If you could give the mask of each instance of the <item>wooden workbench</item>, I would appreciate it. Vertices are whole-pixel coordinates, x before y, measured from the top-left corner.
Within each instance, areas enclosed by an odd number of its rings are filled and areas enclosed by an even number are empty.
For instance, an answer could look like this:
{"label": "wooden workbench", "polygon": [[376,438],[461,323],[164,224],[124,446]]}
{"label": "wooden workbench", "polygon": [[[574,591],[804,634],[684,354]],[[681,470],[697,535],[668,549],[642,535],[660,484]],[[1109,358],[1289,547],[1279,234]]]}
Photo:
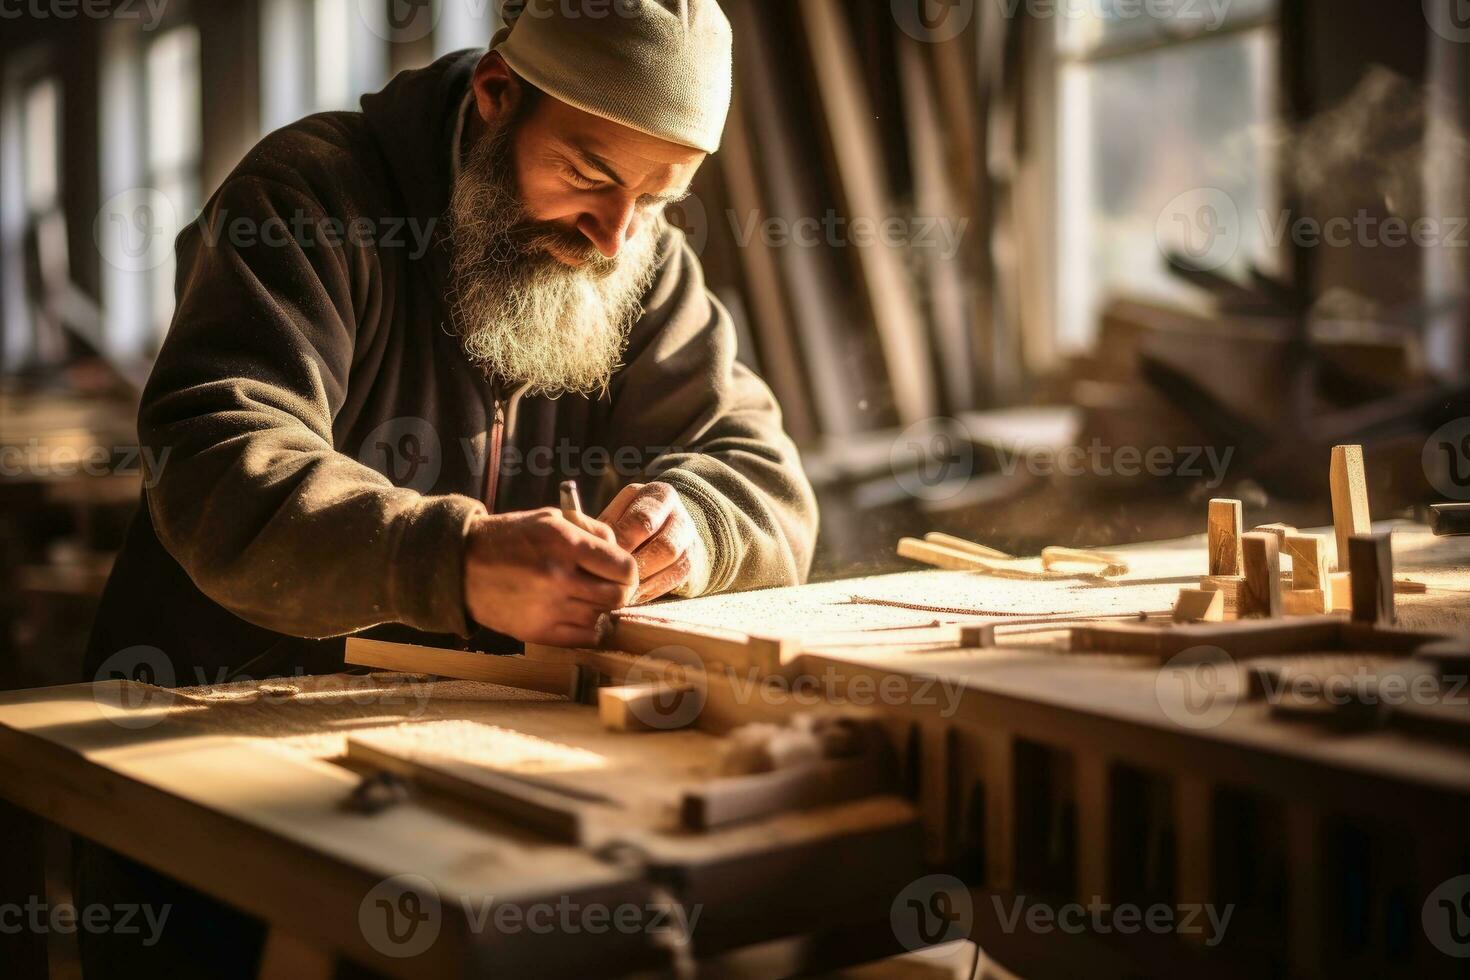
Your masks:
{"label": "wooden workbench", "polygon": [[[986,894],[1127,895],[1130,786],[1153,779],[1168,802],[1167,834],[1178,843],[1168,885],[1179,900],[1228,900],[1219,848],[1249,846],[1218,827],[1222,794],[1243,794],[1268,804],[1280,825],[1264,829],[1289,878],[1283,960],[1293,974],[1315,977],[1341,965],[1324,952],[1317,915],[1326,890],[1323,849],[1334,820],[1382,829],[1411,852],[1409,887],[1449,871],[1465,846],[1470,805],[1470,747],[1390,727],[1350,734],[1282,720],[1237,684],[1216,691],[1224,708],[1198,725],[1161,702],[1158,658],[1069,654],[1042,625],[1002,630],[997,645],[976,650],[843,644],[855,632],[957,622],[1013,624],[1046,614],[1082,618],[1160,612],[1179,588],[1203,573],[1203,544],[1193,540],[1126,549],[1133,569],[1121,583],[1004,583],[965,573],[929,571],[650,607],[652,615],[713,629],[795,622],[803,646],[775,672],[757,676],[706,664],[699,731],[614,736],[596,728],[592,709],[545,693],[390,676],[303,679],[214,690],[165,692],[117,681],[0,696],[0,793],[13,804],[102,843],[260,917],[275,927],[265,967],[346,956],[396,975],[464,976],[485,965],[535,964],[542,974],[667,965],[669,952],[643,936],[575,937],[476,933],[452,907],[461,901],[648,903],[657,901],[645,866],[620,865],[438,799],[417,798],[371,818],[340,809],[359,776],[340,759],[344,734],[410,722],[466,721],[508,729],[590,753],[602,761],[543,776],[646,803],[710,774],[717,733],[749,720],[783,720],[817,706],[882,720],[901,752],[906,786],[920,816],[928,861],[970,870],[968,881]],[[703,839],[657,832],[638,836],[639,848],[711,902],[697,937],[698,956],[713,956],[802,929],[842,931],[892,944],[877,915],[918,869],[914,811],[898,798],[880,797]],[[1399,572],[1427,584],[1425,594],[1399,597],[1405,624],[1441,632],[1470,631],[1470,545],[1402,525],[1394,530]],[[439,940],[414,958],[401,958],[359,919],[368,896],[405,873],[430,884],[445,908]],[[617,676],[653,663],[594,651],[544,651],[492,663],[513,681],[546,688],[547,666]],[[1416,971],[1446,973],[1421,936],[1411,952]],[[977,920],[974,933],[1025,956],[1024,943]],[[853,939],[842,952],[854,960],[880,953]],[[803,854],[799,881],[780,870]]]}

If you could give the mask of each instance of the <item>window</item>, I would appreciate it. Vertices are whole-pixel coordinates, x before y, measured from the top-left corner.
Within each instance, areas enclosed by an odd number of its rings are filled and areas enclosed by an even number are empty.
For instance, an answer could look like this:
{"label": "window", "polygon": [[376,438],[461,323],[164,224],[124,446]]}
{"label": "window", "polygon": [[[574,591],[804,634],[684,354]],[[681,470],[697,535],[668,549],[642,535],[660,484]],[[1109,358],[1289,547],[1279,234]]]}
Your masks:
{"label": "window", "polygon": [[3,128],[6,132],[3,171],[10,175],[3,193],[6,302],[5,311],[6,334],[0,358],[9,369],[56,351],[55,336],[43,337],[49,290],[63,287],[69,274],[61,200],[61,84],[54,75],[17,75],[8,80]]}
{"label": "window", "polygon": [[1057,269],[1057,340],[1064,352],[1087,348],[1094,338],[1098,314],[1110,297],[1122,293],[1190,304],[1199,296],[1166,271],[1164,251],[1179,252],[1199,265],[1240,273],[1249,261],[1265,266],[1275,183],[1267,130],[1272,122],[1276,85],[1274,0],[1237,0],[1213,23],[1209,4],[1178,4],[1180,13],[1165,18],[1094,13],[1057,16],[1056,39],[1059,59]]}
{"label": "window", "polygon": [[485,0],[436,0],[440,5],[439,15],[434,36],[434,54],[436,58],[466,48],[487,48],[491,39],[499,26],[498,4]]}
{"label": "window", "polygon": [[102,138],[102,208],[93,232],[104,266],[103,292],[107,345],[114,354],[127,358],[150,355],[165,334],[174,310],[174,243],[179,232],[198,215],[201,202],[201,128],[199,35],[195,27],[184,24],[159,33],[144,32],[131,22],[116,21],[104,38],[101,102]]}
{"label": "window", "polygon": [[318,111],[357,109],[360,96],[381,87],[388,78],[387,18],[369,23],[365,13],[371,6],[355,0],[265,0],[262,4],[262,125],[269,132]]}

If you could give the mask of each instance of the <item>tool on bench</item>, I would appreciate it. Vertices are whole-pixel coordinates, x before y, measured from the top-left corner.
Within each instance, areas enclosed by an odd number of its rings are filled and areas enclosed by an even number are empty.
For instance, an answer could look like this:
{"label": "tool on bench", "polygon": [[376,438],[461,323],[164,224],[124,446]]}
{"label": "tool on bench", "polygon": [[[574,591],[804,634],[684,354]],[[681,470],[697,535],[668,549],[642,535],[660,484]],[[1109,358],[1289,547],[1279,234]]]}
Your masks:
{"label": "tool on bench", "polygon": [[1445,503],[1430,506],[1432,533],[1437,536],[1470,536],[1470,503]]}

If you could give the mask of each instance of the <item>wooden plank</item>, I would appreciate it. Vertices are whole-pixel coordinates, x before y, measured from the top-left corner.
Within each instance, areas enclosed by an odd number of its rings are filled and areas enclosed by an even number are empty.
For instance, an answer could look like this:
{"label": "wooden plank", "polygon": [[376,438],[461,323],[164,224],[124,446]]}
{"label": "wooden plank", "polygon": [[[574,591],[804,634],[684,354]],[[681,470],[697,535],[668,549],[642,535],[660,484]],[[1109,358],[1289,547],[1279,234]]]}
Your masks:
{"label": "wooden plank", "polygon": [[1284,537],[1284,549],[1292,560],[1292,588],[1298,590],[1323,589],[1324,577],[1328,570],[1325,555],[1325,542],[1322,537],[1315,535],[1291,534]]}
{"label": "wooden plank", "polygon": [[[878,143],[868,91],[851,44],[851,33],[841,6],[834,0],[808,0],[799,5],[811,53],[813,72],[830,138],[838,182],[852,218],[878,219],[891,213],[882,153]],[[862,279],[889,372],[895,407],[901,423],[908,427],[936,415],[928,339],[911,288],[902,253],[882,242],[855,249]]]}
{"label": "wooden plank", "polygon": [[[1176,899],[1181,907],[1196,906],[1202,907],[1214,902],[1214,833],[1213,786],[1208,779],[1192,773],[1176,773],[1173,782],[1173,810],[1176,847]],[[1183,934],[1194,941],[1202,942],[1207,938],[1205,930]]]}
{"label": "wooden plank", "polygon": [[1279,618],[1282,612],[1279,538],[1271,533],[1251,532],[1242,537],[1242,550],[1245,577],[1237,599],[1237,613],[1240,618]]}
{"label": "wooden plank", "polygon": [[1282,593],[1282,606],[1284,614],[1290,616],[1320,615],[1329,611],[1326,605],[1326,593],[1321,589],[1291,589]]}
{"label": "wooden plank", "polygon": [[622,614],[614,614],[611,618],[612,628],[603,644],[606,648],[641,654],[650,654],[684,662],[696,660],[701,664],[717,664],[741,670],[752,668],[769,673],[778,672],[784,663],[795,658],[801,650],[800,642],[793,639],[763,637],[708,627],[698,628]]}
{"label": "wooden plank", "polygon": [[1224,594],[1220,591],[1214,590],[1182,589],[1173,612],[1173,621],[1177,623],[1200,622],[1223,622],[1225,609]]}
{"label": "wooden plank", "polygon": [[1166,657],[1200,646],[1216,646],[1236,657],[1248,657],[1309,650],[1332,650],[1341,648],[1343,622],[1334,616],[1274,620],[1237,621],[1214,624],[1177,625],[1169,627],[1128,624],[1107,624],[1074,628],[1071,632],[1071,648],[1074,652],[1147,654]]}
{"label": "wooden plank", "polygon": [[984,558],[1000,561],[1009,561],[1014,560],[1015,556],[970,540],[938,532],[929,532],[924,537],[925,542]]}
{"label": "wooden plank", "polygon": [[1015,803],[1017,792],[1014,737],[1008,732],[993,729],[984,733],[982,745],[984,761],[985,849],[985,872],[987,887],[1007,893],[1016,886],[1016,816]]}
{"label": "wooden plank", "polygon": [[1105,901],[1112,893],[1110,885],[1110,839],[1111,833],[1110,782],[1111,762],[1102,752],[1076,752],[1073,757],[1075,781],[1074,789],[1076,841],[1076,899],[1084,904],[1094,901]]}
{"label": "wooden plank", "polygon": [[1371,533],[1371,519],[1364,468],[1362,447],[1355,445],[1334,446],[1331,453],[1330,476],[1332,509],[1337,551],[1336,558],[1338,570],[1348,570],[1348,544],[1350,536]]}
{"label": "wooden plank", "polygon": [[347,739],[347,758],[362,764],[394,773],[425,787],[488,810],[495,815],[557,842],[580,845],[587,841],[586,806],[567,796],[482,767],[428,754],[392,750],[357,737]]}
{"label": "wooden plank", "polygon": [[1351,580],[1350,573],[1346,571],[1328,573],[1326,589],[1324,587],[1325,599],[1325,611],[1346,610],[1351,608]]}
{"label": "wooden plank", "polygon": [[691,685],[646,684],[627,686],[603,687],[597,690],[597,702],[600,721],[607,730],[622,732],[670,731],[689,726],[697,719],[698,710],[686,710],[686,698],[697,696],[696,688]]}
{"label": "wooden plank", "polygon": [[889,792],[893,789],[891,778],[880,761],[871,757],[827,761],[751,775],[716,779],[683,793],[680,813],[682,825],[689,830],[704,831],[796,810],[833,805]]}
{"label": "wooden plank", "polygon": [[1243,520],[1242,502],[1238,500],[1218,498],[1209,502],[1207,530],[1209,574],[1213,576],[1237,576],[1243,573],[1241,546]]}
{"label": "wooden plank", "polygon": [[345,660],[347,664],[405,673],[428,674],[497,684],[569,697],[575,693],[577,676],[575,666],[545,661],[532,660],[522,655],[503,656],[447,650],[354,637],[349,637],[346,643]]}
{"label": "wooden plank", "polygon": [[1352,618],[1354,622],[1391,626],[1395,620],[1395,608],[1391,533],[1355,534],[1349,538],[1348,547],[1351,580]]}

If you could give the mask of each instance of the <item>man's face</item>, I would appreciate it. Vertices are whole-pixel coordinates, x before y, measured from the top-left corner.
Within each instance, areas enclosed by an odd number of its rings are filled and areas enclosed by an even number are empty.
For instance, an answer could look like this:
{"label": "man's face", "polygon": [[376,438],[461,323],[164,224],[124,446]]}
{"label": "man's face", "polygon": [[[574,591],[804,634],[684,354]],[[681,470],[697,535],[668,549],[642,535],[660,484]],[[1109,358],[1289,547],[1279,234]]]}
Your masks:
{"label": "man's face", "polygon": [[537,395],[590,394],[606,386],[618,366],[631,328],[642,313],[640,299],[651,283],[663,207],[683,196],[703,154],[611,123],[543,95],[528,107],[514,99],[495,99],[494,78],[486,80],[483,64],[476,78],[476,107],[483,122],[455,183],[450,211],[454,321],[469,356],[500,379]]}

